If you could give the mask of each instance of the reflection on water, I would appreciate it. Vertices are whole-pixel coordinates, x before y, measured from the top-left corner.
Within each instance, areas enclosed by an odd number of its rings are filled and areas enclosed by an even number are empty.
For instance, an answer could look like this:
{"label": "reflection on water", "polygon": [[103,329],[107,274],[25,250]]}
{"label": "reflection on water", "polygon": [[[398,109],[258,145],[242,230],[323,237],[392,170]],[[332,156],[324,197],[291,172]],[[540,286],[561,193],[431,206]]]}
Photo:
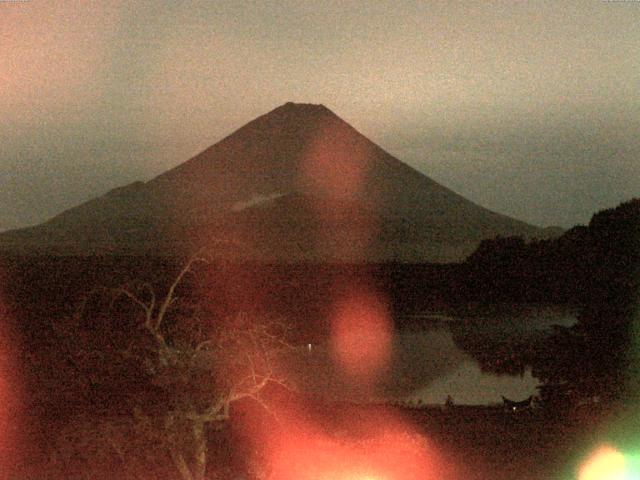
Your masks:
{"label": "reflection on water", "polygon": [[[532,377],[530,370],[525,370],[521,376],[499,375],[483,372],[477,362],[457,345],[451,330],[493,340],[522,339],[549,330],[552,325],[572,325],[576,320],[575,316],[565,310],[548,307],[521,308],[498,312],[494,316],[478,315],[473,317],[455,318],[432,315],[422,318],[418,327],[396,331],[394,335],[393,350],[389,366],[379,380],[378,400],[404,400],[415,403],[419,401],[426,404],[443,404],[449,394],[457,404],[489,404],[501,402],[501,396],[519,400],[537,393],[538,380]],[[350,383],[333,363],[329,350],[326,345],[315,345],[311,351],[305,348],[305,354],[297,358],[295,371],[303,389],[335,399],[370,400],[361,397],[358,387]]]}
{"label": "reflection on water", "polygon": [[501,395],[511,399],[521,400],[537,393],[536,387],[539,383],[537,379],[532,377],[530,370],[526,370],[522,377],[505,375],[499,376],[482,372],[475,360],[470,359],[464,361],[451,373],[432,382],[427,386],[418,390],[408,397],[409,403],[420,401],[425,404],[443,404],[449,394],[455,403],[464,404],[487,404],[502,403]]}
{"label": "reflection on water", "polygon": [[524,369],[520,375],[497,375],[483,371],[477,361],[462,350],[451,335],[453,331],[457,339],[468,337],[487,346],[500,344],[502,342],[526,342],[546,334],[555,325],[570,326],[576,323],[575,313],[567,309],[549,305],[520,305],[514,306],[505,305],[472,312],[468,315],[455,318],[444,318],[440,315],[425,315],[421,320],[430,327],[416,335],[427,337],[426,344],[435,335],[441,336],[445,332],[450,340],[450,348],[455,350],[464,358],[445,374],[415,390],[408,398],[414,402],[420,401],[427,404],[443,403],[449,394],[457,404],[484,404],[501,403],[501,396],[513,399],[523,399],[536,394],[539,381],[531,375],[531,369]]}

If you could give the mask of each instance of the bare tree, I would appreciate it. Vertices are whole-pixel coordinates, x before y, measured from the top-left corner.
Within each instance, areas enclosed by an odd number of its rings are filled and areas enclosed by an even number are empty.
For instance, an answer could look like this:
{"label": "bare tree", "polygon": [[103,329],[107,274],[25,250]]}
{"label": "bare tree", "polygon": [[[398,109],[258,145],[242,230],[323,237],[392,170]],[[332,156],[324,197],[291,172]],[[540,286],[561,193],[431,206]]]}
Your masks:
{"label": "bare tree", "polygon": [[137,439],[143,439],[142,447],[128,434],[122,434],[115,424],[100,427],[101,436],[124,465],[134,461],[134,457],[149,452],[131,451],[148,445],[157,454],[165,454],[181,480],[203,480],[206,476],[208,461],[207,431],[218,427],[229,419],[231,405],[239,400],[249,398],[266,406],[260,394],[269,383],[285,384],[285,377],[279,372],[278,361],[284,350],[289,350],[286,327],[282,322],[251,318],[242,314],[212,322],[199,302],[178,297],[178,290],[184,288],[185,278],[194,273],[197,264],[211,262],[208,257],[198,253],[188,260],[173,279],[163,295],[158,295],[157,288],[146,282],[134,282],[115,289],[102,290],[102,297],[108,292],[109,308],[135,316],[138,329],[134,334],[127,332],[116,341],[104,340],[100,347],[85,345],[77,329],[88,310],[86,301],[79,310],[74,323],[75,333],[63,335],[69,342],[70,362],[88,378],[85,390],[90,398],[95,376],[108,375],[110,361],[124,365],[154,392],[151,398],[132,402],[130,419]]}

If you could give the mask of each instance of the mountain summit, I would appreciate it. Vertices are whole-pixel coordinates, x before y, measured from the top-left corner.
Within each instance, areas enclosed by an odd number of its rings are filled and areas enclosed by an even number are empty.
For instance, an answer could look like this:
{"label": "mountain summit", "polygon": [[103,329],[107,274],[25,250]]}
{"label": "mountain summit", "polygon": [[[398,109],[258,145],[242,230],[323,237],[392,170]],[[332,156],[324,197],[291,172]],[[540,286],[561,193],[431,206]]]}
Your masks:
{"label": "mountain summit", "polygon": [[460,260],[473,251],[481,240],[499,235],[546,236],[544,230],[482,208],[439,184],[390,155],[322,105],[287,103],[257,118],[189,160],[145,183],[137,182],[117,189],[62,213],[41,225],[0,234],[0,250],[24,253],[89,254],[167,254],[186,253],[192,249],[233,242],[235,254],[246,259],[281,262],[318,261],[378,262],[387,261],[415,262]]}

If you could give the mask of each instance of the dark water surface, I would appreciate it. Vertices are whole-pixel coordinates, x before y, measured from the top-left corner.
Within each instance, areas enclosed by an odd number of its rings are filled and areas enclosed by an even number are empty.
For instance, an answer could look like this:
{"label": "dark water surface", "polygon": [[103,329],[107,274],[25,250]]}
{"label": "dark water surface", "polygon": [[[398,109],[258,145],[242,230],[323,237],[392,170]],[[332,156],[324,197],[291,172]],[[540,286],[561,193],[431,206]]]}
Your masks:
{"label": "dark water surface", "polygon": [[456,343],[453,331],[460,335],[465,333],[494,341],[520,340],[543,334],[551,329],[553,325],[570,326],[576,322],[576,316],[566,308],[557,306],[521,305],[514,307],[502,307],[494,313],[462,317],[428,313],[412,319],[412,327],[397,328],[393,333],[391,358],[389,368],[381,377],[375,392],[367,392],[368,398],[362,398],[359,388],[349,383],[335,363],[328,342],[316,344],[302,354],[296,369],[304,386],[311,391],[337,399],[375,400],[386,401],[392,400],[414,404],[443,404],[449,394],[458,404],[490,404],[501,403],[501,396],[517,400],[536,394],[538,382],[527,368],[522,375],[500,375],[484,372],[476,360]]}

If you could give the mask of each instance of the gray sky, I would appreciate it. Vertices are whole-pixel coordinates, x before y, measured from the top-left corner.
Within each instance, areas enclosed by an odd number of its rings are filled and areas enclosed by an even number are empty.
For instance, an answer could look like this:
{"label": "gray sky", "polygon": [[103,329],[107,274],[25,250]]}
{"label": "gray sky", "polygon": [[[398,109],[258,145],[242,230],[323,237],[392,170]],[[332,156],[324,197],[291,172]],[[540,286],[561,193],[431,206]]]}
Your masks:
{"label": "gray sky", "polygon": [[0,230],[37,223],[83,201],[135,180],[146,180],[182,162],[255,117],[287,101],[322,103],[398,158],[468,198],[490,208],[539,225],[586,223],[593,212],[640,195],[640,38],[640,1],[431,2],[402,0],[366,2],[334,1],[122,1],[82,2],[33,0],[25,2],[0,2]]}

